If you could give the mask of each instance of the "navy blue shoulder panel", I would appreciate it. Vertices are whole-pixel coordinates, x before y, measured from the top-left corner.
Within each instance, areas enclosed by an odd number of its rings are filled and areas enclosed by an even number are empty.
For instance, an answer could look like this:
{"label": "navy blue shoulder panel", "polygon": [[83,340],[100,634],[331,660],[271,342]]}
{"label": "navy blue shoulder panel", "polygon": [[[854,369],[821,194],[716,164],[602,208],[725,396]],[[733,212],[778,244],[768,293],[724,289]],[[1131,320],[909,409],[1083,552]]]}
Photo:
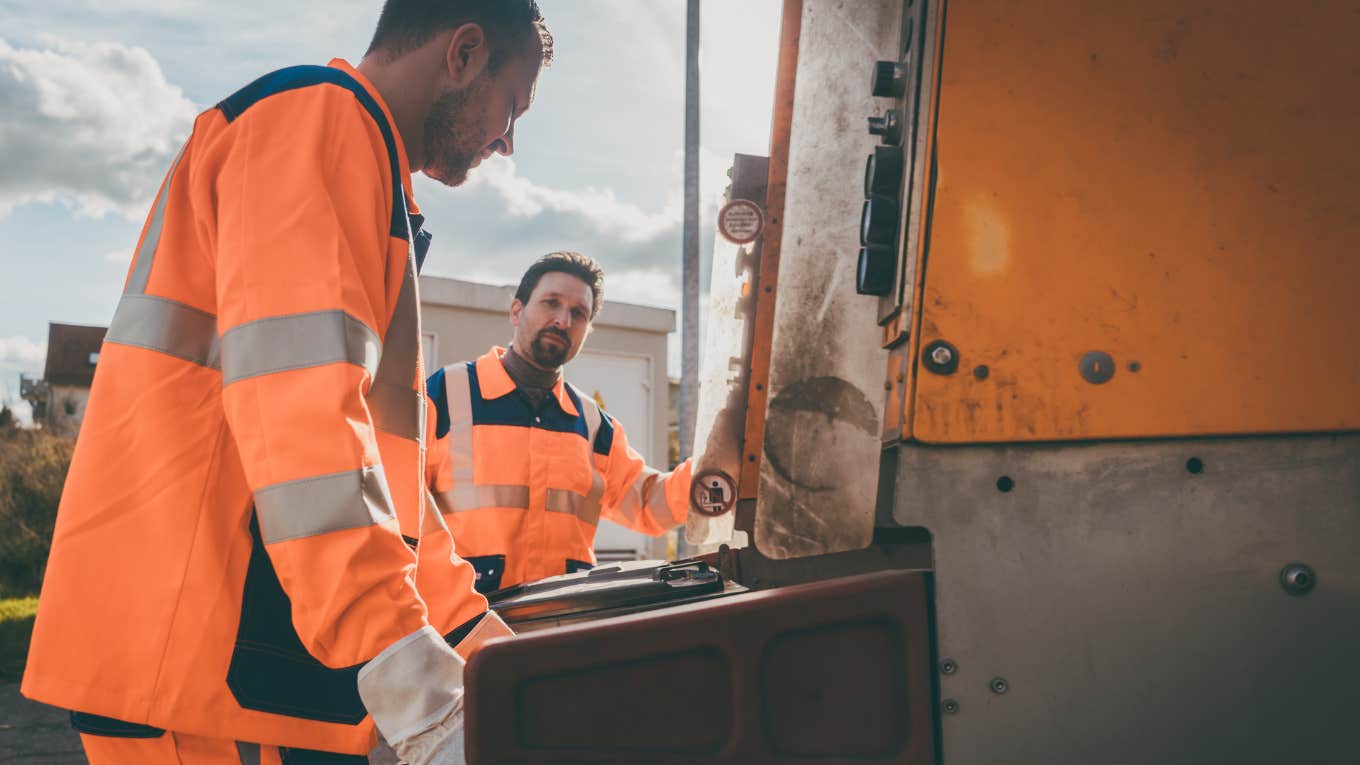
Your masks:
{"label": "navy blue shoulder panel", "polygon": [[217,104],[229,123],[234,121],[255,104],[270,96],[297,89],[326,84],[335,85],[349,90],[366,110],[378,126],[387,149],[393,187],[393,207],[390,235],[408,241],[410,236],[395,135],[379,104],[359,82],[342,70],[326,66],[307,65],[286,68],[264,75]]}
{"label": "navy blue shoulder panel", "polygon": [[615,428],[611,416],[601,408],[601,423],[594,442],[593,446],[595,453],[605,456],[609,455],[612,449]]}
{"label": "navy blue shoulder panel", "polygon": [[584,406],[596,406],[600,415],[600,424],[596,434],[593,449],[595,453],[607,456],[612,446],[614,427],[608,414],[602,409],[592,397],[588,399],[588,404],[582,401],[587,398],[583,393],[570,384],[566,384],[566,390],[569,397],[579,412],[584,413]]}
{"label": "navy blue shoulder panel", "polygon": [[435,408],[437,417],[436,428],[436,438],[442,438],[450,431],[451,423],[446,392],[445,370],[441,368],[428,378],[426,387],[427,395],[431,400]]}

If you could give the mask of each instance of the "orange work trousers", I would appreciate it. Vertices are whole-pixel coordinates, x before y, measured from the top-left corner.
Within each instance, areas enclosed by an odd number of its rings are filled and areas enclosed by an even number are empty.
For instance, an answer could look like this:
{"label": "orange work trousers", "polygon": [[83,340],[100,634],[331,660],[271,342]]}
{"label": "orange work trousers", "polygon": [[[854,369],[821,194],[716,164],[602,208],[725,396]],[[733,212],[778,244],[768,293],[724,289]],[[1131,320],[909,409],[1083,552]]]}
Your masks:
{"label": "orange work trousers", "polygon": [[101,736],[82,733],[80,738],[90,765],[290,765],[295,762],[301,765],[357,765],[369,762],[367,757],[289,749],[181,734],[168,731],[156,738],[132,738]]}

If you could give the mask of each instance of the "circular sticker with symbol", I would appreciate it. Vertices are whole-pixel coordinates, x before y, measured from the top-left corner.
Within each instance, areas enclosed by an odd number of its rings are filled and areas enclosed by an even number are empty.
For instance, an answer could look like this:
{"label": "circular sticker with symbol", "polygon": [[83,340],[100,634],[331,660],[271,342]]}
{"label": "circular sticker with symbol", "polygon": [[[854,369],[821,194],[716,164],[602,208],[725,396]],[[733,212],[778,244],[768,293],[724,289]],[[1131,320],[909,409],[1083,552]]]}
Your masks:
{"label": "circular sticker with symbol", "polygon": [[700,514],[711,517],[720,516],[732,510],[736,499],[735,483],[725,472],[717,470],[709,470],[701,473],[693,479],[691,489],[691,507]]}
{"label": "circular sticker with symbol", "polygon": [[731,243],[739,245],[751,243],[758,237],[763,227],[763,213],[759,205],[747,199],[734,199],[722,207],[718,214],[718,232]]}

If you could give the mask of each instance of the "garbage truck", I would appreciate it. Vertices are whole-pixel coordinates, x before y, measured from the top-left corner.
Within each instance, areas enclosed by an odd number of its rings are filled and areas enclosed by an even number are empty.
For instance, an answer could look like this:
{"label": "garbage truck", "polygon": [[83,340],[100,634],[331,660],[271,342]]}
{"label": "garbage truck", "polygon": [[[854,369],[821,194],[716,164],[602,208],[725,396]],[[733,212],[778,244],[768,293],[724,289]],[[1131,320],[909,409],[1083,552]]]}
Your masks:
{"label": "garbage truck", "polygon": [[506,763],[1348,763],[1360,761],[1360,157],[1360,12],[1349,2],[982,0],[784,0],[769,156],[737,156],[717,228],[695,447],[695,487],[684,561],[613,566],[495,593],[492,603],[521,634],[489,645],[467,666],[469,763]]}

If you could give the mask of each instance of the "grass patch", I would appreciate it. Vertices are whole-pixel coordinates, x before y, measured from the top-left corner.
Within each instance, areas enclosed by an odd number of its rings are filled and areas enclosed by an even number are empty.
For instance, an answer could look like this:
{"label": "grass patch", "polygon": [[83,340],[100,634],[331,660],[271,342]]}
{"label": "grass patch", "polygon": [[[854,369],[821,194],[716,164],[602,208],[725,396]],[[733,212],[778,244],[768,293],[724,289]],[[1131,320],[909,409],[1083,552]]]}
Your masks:
{"label": "grass patch", "polygon": [[20,598],[0,599],[0,682],[16,682],[21,678],[28,651],[39,599],[34,596]]}

